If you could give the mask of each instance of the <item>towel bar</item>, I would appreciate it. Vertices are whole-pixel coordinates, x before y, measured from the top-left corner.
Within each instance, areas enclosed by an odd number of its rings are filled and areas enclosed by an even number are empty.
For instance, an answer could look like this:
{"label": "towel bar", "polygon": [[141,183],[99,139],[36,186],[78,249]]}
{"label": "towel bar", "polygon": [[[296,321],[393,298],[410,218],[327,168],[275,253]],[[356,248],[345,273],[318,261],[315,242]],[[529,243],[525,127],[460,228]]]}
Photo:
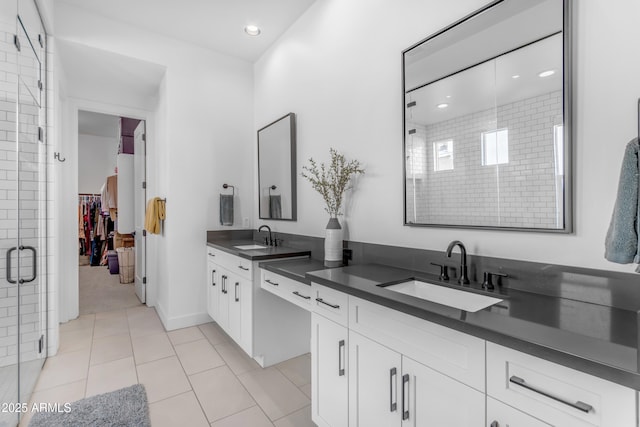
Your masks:
{"label": "towel bar", "polygon": [[230,185],[226,183],[224,183],[223,186],[224,189],[231,188],[232,188],[232,195],[235,196],[235,190],[234,186]]}

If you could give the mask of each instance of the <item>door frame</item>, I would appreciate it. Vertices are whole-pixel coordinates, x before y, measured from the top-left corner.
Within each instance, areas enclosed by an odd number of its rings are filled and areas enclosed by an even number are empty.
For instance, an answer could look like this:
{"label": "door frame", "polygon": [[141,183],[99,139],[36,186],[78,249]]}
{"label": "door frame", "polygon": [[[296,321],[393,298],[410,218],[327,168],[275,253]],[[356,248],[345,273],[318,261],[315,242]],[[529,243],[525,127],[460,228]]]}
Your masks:
{"label": "door frame", "polygon": [[[77,257],[77,205],[78,183],[78,116],[79,110],[145,120],[146,126],[147,157],[149,152],[149,147],[155,138],[155,114],[151,111],[77,98],[67,97],[67,108],[62,113],[62,137],[55,149],[66,161],[55,165],[60,171],[54,186],[55,214],[56,220],[55,235],[59,237],[55,251],[57,255],[56,265],[59,296],[58,300],[59,322],[65,322],[79,317],[79,267]],[[152,307],[156,305],[156,291],[152,273],[156,267],[153,262],[153,257],[147,256],[147,276],[146,305]],[[154,181],[149,162],[147,160],[147,182]],[[152,239],[147,239],[147,254],[153,245]]]}

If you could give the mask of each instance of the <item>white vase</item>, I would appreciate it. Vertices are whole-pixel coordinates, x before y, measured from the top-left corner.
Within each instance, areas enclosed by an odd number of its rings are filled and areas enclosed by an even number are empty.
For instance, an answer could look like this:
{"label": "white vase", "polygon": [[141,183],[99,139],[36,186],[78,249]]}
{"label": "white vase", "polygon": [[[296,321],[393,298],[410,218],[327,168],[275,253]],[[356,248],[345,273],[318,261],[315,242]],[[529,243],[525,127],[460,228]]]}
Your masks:
{"label": "white vase", "polygon": [[327,225],[325,232],[325,246],[324,267],[339,267],[343,265],[343,230],[337,218],[331,217]]}

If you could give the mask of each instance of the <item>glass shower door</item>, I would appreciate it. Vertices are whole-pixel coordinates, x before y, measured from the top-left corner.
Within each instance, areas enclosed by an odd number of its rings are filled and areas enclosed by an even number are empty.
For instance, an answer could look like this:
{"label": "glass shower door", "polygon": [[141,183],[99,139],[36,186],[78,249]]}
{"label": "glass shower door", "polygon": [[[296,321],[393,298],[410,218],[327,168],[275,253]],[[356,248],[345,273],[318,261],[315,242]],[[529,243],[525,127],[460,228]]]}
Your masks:
{"label": "glass shower door", "polygon": [[[43,132],[45,121],[43,103],[43,86],[42,65],[44,32],[40,28],[27,30],[18,16],[17,2],[3,2],[0,6],[0,88],[0,269],[5,270],[0,273],[0,402],[4,405],[0,414],[0,427],[12,427],[18,424],[23,408],[21,404],[28,403],[46,356],[46,192],[46,149]],[[26,7],[30,20],[30,29],[39,19],[35,8]],[[25,1],[19,4],[33,6]]]}
{"label": "glass shower door", "polygon": [[17,209],[18,229],[17,233],[18,303],[18,312],[19,398],[21,402],[28,403],[46,356],[46,294],[45,281],[46,265],[45,242],[46,232],[46,147],[44,143],[44,134],[43,81],[41,56],[42,48],[38,32],[28,32],[23,20],[18,17],[18,37],[22,41],[18,56],[17,151]]}

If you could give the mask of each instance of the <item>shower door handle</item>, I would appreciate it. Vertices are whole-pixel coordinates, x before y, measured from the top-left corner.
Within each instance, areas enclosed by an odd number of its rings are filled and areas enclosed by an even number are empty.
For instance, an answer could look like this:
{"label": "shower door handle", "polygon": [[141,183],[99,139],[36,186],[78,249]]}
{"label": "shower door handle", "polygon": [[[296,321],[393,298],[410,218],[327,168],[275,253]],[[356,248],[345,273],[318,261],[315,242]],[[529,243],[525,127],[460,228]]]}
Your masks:
{"label": "shower door handle", "polygon": [[32,251],[32,257],[33,255],[32,264],[32,277],[28,279],[19,279],[19,284],[27,283],[31,282],[35,280],[37,275],[37,251],[35,247],[29,246],[20,246],[19,249],[22,250],[28,250]]}
{"label": "shower door handle", "polygon": [[17,281],[12,279],[11,274],[12,267],[11,264],[11,256],[12,252],[18,249],[17,247],[12,247],[7,250],[6,255],[6,279],[9,283],[13,284],[17,283]]}

